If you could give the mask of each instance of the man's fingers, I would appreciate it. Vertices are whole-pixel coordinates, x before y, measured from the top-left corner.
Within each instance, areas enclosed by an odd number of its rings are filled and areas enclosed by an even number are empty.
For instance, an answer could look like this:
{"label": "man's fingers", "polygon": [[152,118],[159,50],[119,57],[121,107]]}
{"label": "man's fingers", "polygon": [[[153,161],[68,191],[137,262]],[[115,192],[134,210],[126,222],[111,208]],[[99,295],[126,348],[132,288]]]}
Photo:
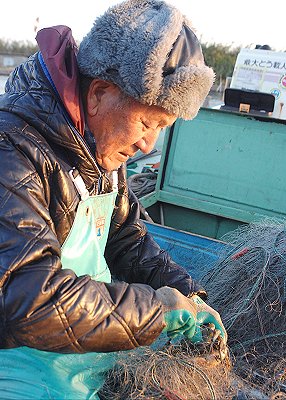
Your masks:
{"label": "man's fingers", "polygon": [[219,338],[221,335],[221,331],[219,329],[215,329],[213,332],[211,340],[212,340],[212,344],[213,343],[217,342]]}

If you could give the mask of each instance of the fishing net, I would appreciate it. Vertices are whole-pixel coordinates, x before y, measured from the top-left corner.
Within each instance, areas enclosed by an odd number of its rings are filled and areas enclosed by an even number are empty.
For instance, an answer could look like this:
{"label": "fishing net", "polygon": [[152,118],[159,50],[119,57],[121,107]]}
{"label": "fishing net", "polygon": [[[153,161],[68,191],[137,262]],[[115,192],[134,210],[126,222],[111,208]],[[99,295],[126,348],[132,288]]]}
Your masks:
{"label": "fishing net", "polygon": [[285,392],[286,386],[286,315],[285,311],[286,301],[286,222],[282,220],[267,218],[262,221],[242,226],[221,238],[228,244],[221,252],[217,264],[201,279],[208,291],[209,295],[208,303],[220,313],[229,336],[229,344],[233,359],[234,371],[250,384],[255,384],[268,396],[281,396],[263,398],[286,398]]}
{"label": "fishing net", "polygon": [[107,377],[105,384],[99,393],[101,400],[134,400],[147,399],[186,400],[188,399],[213,400],[225,398],[232,399],[236,391],[229,385],[230,379],[229,365],[227,361],[222,362],[213,354],[207,354],[197,350],[185,341],[178,344],[169,344],[160,349],[153,349],[150,347],[141,348],[131,352],[127,355],[123,355],[117,364],[116,368],[110,371]]}
{"label": "fishing net", "polygon": [[179,344],[169,344],[160,349],[141,348],[122,356],[115,369],[109,371],[106,382],[100,393],[100,398],[104,400],[162,399],[177,400],[210,400],[214,399],[235,400],[279,400],[286,399],[286,317],[285,309],[286,295],[286,221],[267,218],[262,221],[242,226],[221,238],[227,245],[219,248],[218,261],[209,269],[201,259],[202,271],[210,270],[202,276],[202,282],[209,294],[208,303],[220,313],[229,337],[228,341],[231,363],[227,358],[223,361],[213,352],[203,351],[186,342]]}

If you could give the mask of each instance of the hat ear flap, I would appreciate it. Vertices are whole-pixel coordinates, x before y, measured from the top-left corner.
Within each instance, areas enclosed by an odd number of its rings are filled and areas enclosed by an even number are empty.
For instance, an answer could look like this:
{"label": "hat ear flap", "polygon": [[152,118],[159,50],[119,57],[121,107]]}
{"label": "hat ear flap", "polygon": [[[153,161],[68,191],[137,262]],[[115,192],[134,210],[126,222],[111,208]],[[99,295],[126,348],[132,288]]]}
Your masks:
{"label": "hat ear flap", "polygon": [[158,97],[156,103],[172,114],[177,115],[186,120],[194,118],[197,114],[205,99],[208,94],[210,89],[214,82],[215,78],[215,74],[212,68],[208,67],[203,63],[199,65],[193,65],[178,68],[173,74],[167,75],[164,79],[162,84],[161,93]]}

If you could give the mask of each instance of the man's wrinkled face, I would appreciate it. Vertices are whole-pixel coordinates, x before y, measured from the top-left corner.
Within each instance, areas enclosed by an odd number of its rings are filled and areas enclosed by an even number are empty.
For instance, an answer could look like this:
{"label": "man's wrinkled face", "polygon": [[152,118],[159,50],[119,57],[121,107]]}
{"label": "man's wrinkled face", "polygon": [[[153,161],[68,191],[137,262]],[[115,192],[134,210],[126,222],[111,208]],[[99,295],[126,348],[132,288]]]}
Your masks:
{"label": "man's wrinkled face", "polygon": [[[105,82],[106,86],[102,85],[102,81],[94,81],[94,88],[90,87],[87,103],[87,121],[89,128],[95,137],[96,145],[96,158],[100,166],[109,171],[116,169],[130,158],[140,149],[143,153],[148,153],[153,149],[161,129],[174,123],[176,117],[160,107],[144,105],[128,97],[124,96],[117,86]],[[98,86],[95,82],[99,82]]]}

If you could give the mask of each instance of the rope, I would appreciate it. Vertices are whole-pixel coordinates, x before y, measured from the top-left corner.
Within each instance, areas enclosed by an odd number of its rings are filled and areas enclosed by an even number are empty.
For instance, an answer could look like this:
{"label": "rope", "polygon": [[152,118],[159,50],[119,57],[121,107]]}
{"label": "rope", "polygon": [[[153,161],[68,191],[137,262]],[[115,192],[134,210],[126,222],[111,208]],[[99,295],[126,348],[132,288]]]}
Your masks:
{"label": "rope", "polygon": [[144,173],[136,174],[131,175],[128,179],[128,185],[138,198],[140,198],[154,191],[155,189],[157,178],[157,174],[154,172],[148,172]]}

